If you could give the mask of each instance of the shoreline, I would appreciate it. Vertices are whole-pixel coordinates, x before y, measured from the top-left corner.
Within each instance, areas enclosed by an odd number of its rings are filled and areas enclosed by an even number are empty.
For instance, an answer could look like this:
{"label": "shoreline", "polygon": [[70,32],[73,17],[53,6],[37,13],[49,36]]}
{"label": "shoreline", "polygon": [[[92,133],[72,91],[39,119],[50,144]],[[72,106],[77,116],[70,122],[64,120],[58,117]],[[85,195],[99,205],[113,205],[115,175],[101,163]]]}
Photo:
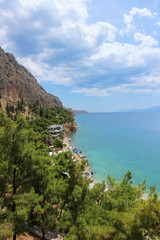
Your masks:
{"label": "shoreline", "polygon": [[[65,149],[70,151],[72,155],[76,160],[77,163],[81,164],[83,159],[87,160],[86,161],[85,169],[84,172],[83,176],[85,176],[89,179],[93,181],[90,184],[90,188],[92,188],[96,183],[103,182],[101,181],[94,181],[93,177],[94,173],[92,172],[88,163],[88,161],[82,153],[81,149],[80,151],[79,149],[78,153],[74,153],[73,150],[74,149],[78,149],[74,147],[71,143],[72,139],[70,137],[69,139],[69,134],[65,134],[63,141],[64,144],[66,144]],[[142,195],[141,199],[146,200],[144,201],[148,200],[148,196],[147,192],[143,194]],[[108,189],[107,185],[106,183],[106,187],[105,191],[109,190]],[[78,125],[75,123],[77,128],[76,130],[78,129]],[[84,174],[87,173],[86,175]]]}
{"label": "shoreline", "polygon": [[89,167],[88,162],[86,159],[84,155],[82,155],[82,152],[80,150],[78,152],[74,152],[74,148],[75,149],[79,150],[78,149],[74,147],[73,146],[71,143],[71,139],[69,138],[70,137],[65,135],[64,140],[63,138],[63,143],[66,144],[65,149],[70,151],[72,155],[76,160],[77,163],[81,164],[83,159],[85,159],[86,161],[85,169],[84,172],[84,176],[85,176],[93,181],[93,173],[90,169],[90,165]]}
{"label": "shoreline", "polygon": [[[73,157],[76,159],[77,163],[81,164],[83,159],[83,158],[79,156],[79,154],[73,152],[73,149],[75,149],[71,143],[72,140],[68,137],[70,136],[65,136],[63,140],[63,143],[67,145],[66,146],[65,149],[70,151]],[[102,182],[100,181],[94,181],[93,179],[93,175],[94,173],[90,170],[90,166],[88,164],[88,160],[87,160],[84,158],[86,160],[86,164],[84,173],[87,172],[85,173],[89,173],[89,174],[88,178],[93,181],[90,183],[90,187],[91,189],[94,185],[95,184],[99,182]],[[142,194],[142,195],[141,199],[146,200],[144,201],[148,200],[148,196],[147,193],[146,193]],[[108,189],[107,184],[106,187],[105,191],[109,190]],[[82,152],[81,153],[82,155]]]}

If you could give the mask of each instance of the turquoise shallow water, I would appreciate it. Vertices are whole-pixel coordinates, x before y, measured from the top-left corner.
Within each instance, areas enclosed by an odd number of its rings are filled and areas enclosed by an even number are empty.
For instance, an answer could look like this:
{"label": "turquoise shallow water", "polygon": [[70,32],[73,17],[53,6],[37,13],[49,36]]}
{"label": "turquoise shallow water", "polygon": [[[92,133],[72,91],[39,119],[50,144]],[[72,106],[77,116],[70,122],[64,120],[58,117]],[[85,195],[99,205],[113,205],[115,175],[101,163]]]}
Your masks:
{"label": "turquoise shallow water", "polygon": [[76,121],[79,126],[79,130],[75,133],[71,135],[73,145],[82,150],[88,160],[94,175],[94,180],[97,181],[106,180],[106,176],[109,174],[113,177],[120,181],[125,172],[129,170],[133,173],[133,179],[135,184],[141,183],[145,177],[147,180],[147,187],[156,184],[157,190],[160,194],[160,112],[152,113],[145,113],[101,113],[79,114],[76,117]]}

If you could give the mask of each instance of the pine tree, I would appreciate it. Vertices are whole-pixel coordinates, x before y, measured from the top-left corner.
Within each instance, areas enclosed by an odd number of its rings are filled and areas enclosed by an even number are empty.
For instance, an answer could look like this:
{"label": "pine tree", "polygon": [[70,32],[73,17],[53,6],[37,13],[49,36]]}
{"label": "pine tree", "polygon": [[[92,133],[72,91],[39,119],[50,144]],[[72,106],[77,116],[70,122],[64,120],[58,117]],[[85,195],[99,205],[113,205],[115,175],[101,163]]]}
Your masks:
{"label": "pine tree", "polygon": [[36,142],[36,147],[32,140],[34,136],[31,131],[27,129],[27,125],[25,121],[22,117],[18,117],[16,123],[6,117],[3,113],[0,113],[0,183],[0,196],[2,203],[3,208],[7,210],[5,218],[7,217],[10,221],[12,226],[13,236],[13,240],[16,240],[16,235],[22,233],[25,229],[28,223],[28,219],[29,213],[34,207],[39,199],[39,195],[36,194],[33,185],[38,179],[40,182],[40,177],[35,179],[36,174],[35,169],[39,169],[41,166],[39,160],[36,153],[36,148],[41,147],[40,143]]}
{"label": "pine tree", "polygon": [[8,101],[6,107],[6,112],[9,117],[10,114],[10,106],[8,105]]}

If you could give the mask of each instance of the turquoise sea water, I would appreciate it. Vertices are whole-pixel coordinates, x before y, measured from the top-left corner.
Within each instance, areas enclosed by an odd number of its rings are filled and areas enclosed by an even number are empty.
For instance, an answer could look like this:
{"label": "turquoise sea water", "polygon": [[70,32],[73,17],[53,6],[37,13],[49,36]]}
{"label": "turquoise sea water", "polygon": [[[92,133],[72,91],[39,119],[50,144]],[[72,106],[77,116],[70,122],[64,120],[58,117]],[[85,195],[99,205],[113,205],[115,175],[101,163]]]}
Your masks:
{"label": "turquoise sea water", "polygon": [[109,174],[113,177],[120,181],[123,175],[129,170],[133,173],[133,179],[135,184],[142,182],[145,177],[147,180],[147,187],[156,184],[157,190],[160,194],[160,112],[150,113],[143,112],[145,113],[100,113],[78,114],[76,117],[76,121],[79,126],[79,130],[75,133],[71,135],[72,141],[72,145],[80,149],[89,161],[89,164],[94,174],[94,181],[106,180],[106,176]]}

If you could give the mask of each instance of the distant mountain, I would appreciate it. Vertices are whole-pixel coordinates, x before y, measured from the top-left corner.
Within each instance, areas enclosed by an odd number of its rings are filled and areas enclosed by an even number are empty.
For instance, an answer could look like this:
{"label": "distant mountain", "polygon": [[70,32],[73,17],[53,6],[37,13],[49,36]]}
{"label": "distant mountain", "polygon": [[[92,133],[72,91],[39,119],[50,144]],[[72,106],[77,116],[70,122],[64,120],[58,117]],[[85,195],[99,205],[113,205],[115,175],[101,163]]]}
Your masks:
{"label": "distant mountain", "polygon": [[3,99],[10,100],[14,102],[21,101],[23,100],[26,103],[37,103],[45,107],[63,107],[62,103],[59,99],[59,98],[51,94],[47,93],[30,72],[23,66],[18,63],[13,55],[9,53],[5,53],[3,49],[0,46],[0,97]]}
{"label": "distant mountain", "polygon": [[129,112],[160,112],[160,106],[154,106],[154,107],[142,109],[133,109],[126,111]]}
{"label": "distant mountain", "polygon": [[76,114],[87,114],[88,112],[84,110],[74,110],[72,111]]}

